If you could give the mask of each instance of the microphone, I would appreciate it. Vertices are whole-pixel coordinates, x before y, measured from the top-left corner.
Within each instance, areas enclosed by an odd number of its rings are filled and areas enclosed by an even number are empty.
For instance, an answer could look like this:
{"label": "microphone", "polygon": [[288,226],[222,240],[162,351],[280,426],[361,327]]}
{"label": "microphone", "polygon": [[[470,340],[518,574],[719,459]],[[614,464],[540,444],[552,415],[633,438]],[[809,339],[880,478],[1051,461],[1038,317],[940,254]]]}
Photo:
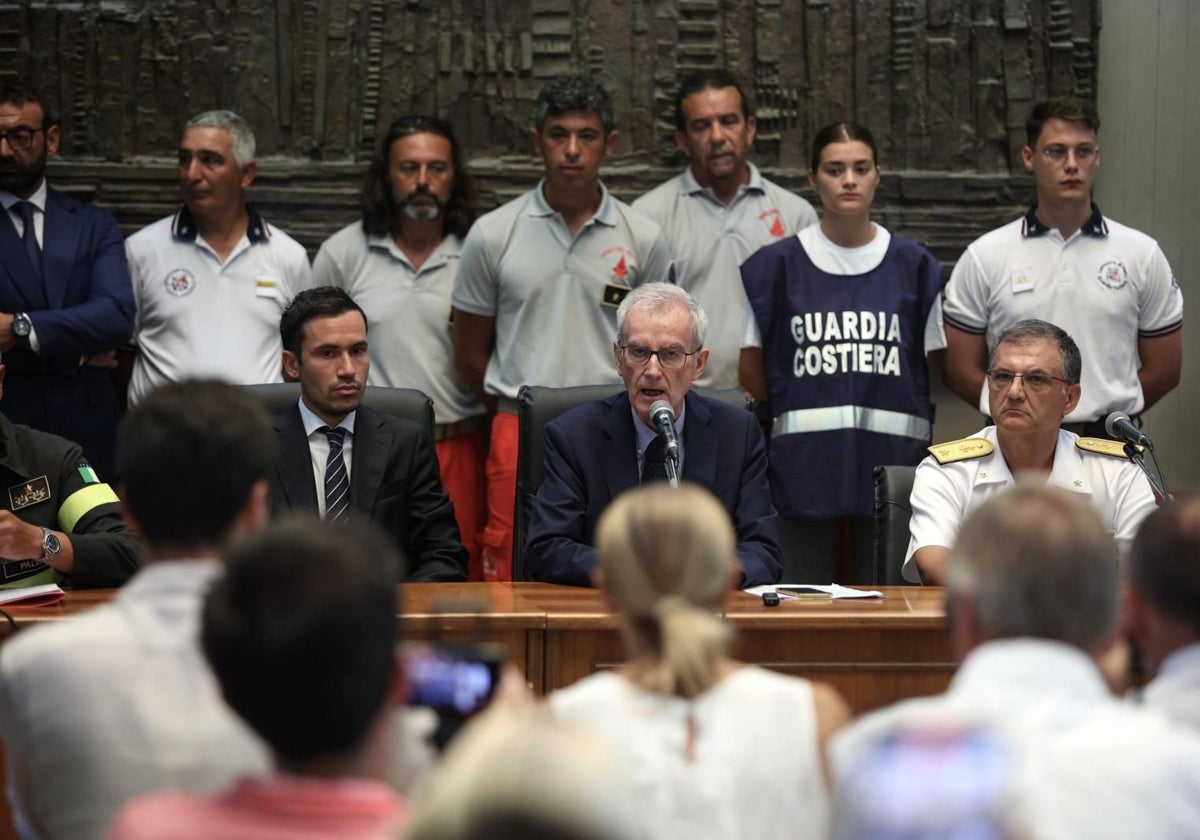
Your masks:
{"label": "microphone", "polygon": [[1105,429],[1110,436],[1127,442],[1152,448],[1152,444],[1150,440],[1130,419],[1124,412],[1116,411],[1107,416],[1105,423]]}
{"label": "microphone", "polygon": [[678,465],[680,458],[679,443],[677,433],[674,425],[675,411],[667,400],[657,400],[651,404],[649,414],[651,420],[657,428],[658,434],[664,439],[666,455]]}

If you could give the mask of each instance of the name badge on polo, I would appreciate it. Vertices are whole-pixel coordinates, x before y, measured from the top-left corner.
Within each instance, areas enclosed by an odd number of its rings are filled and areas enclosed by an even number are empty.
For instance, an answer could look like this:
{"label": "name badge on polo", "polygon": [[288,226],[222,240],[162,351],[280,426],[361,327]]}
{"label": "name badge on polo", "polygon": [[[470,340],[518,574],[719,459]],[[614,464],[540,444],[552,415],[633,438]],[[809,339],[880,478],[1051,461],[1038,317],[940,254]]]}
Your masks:
{"label": "name badge on polo", "polygon": [[273,299],[278,297],[278,281],[272,277],[262,276],[255,277],[256,289],[256,296],[260,297]]}
{"label": "name badge on polo", "polygon": [[15,511],[35,505],[50,499],[51,495],[47,476],[43,475],[26,481],[8,488],[8,492],[10,500],[10,510]]}
{"label": "name badge on polo", "polygon": [[606,284],[604,288],[601,304],[606,307],[615,308],[619,307],[623,300],[632,290],[628,287],[611,284]]}
{"label": "name badge on polo", "polygon": [[1033,292],[1036,278],[1033,265],[1026,265],[1019,268],[1012,273],[1011,280],[1011,289],[1012,293]]}

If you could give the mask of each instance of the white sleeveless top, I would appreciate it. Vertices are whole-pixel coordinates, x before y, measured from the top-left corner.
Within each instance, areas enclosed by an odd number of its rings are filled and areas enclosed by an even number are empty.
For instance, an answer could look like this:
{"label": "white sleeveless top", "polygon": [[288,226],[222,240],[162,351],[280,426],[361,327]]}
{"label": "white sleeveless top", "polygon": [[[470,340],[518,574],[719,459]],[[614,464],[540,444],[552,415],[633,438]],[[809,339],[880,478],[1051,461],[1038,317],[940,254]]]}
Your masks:
{"label": "white sleeveless top", "polygon": [[[549,696],[552,712],[560,719],[592,725],[613,739],[620,754],[627,760],[646,839],[755,840],[762,838],[825,838],[829,828],[829,796],[820,770],[818,737],[811,684],[806,680],[780,675],[755,666],[743,666],[693,701],[647,693],[616,673],[597,673]],[[689,763],[685,758],[689,714],[695,723],[694,759]]]}

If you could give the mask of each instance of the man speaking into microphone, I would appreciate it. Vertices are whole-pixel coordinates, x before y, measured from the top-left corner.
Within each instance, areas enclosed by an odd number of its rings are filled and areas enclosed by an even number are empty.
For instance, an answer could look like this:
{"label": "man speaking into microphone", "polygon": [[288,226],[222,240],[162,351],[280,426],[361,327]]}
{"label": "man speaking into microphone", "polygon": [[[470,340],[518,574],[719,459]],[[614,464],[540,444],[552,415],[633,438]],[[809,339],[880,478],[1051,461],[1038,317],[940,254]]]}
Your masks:
{"label": "man speaking into microphone", "polygon": [[[1126,456],[1122,442],[1079,436],[1059,426],[1080,401],[1082,360],[1078,346],[1064,330],[1044,321],[1030,319],[1015,323],[1000,333],[990,354],[986,374],[991,415],[995,423],[968,438],[929,447],[931,454],[917,467],[911,498],[910,543],[902,572],[906,579],[927,584],[944,584],[948,557],[961,521],[985,499],[1013,485],[1023,474],[1079,495],[1098,510],[1121,555],[1127,553],[1141,521],[1156,507],[1150,482]],[[1141,434],[1129,423],[1132,434]]]}
{"label": "man speaking into microphone", "polygon": [[545,427],[545,476],[537,496],[525,552],[526,566],[536,581],[588,586],[595,566],[594,529],[604,509],[620,493],[647,481],[668,480],[670,452],[678,451],[677,477],[709,489],[728,510],[737,530],[737,555],[743,572],[742,587],[778,582],[782,569],[775,510],[771,504],[767,478],[765,444],[754,414],[689,391],[704,370],[710,352],[704,346],[708,317],[688,292],[667,283],[651,282],[630,291],[618,309],[614,361],[627,391],[568,411]]}

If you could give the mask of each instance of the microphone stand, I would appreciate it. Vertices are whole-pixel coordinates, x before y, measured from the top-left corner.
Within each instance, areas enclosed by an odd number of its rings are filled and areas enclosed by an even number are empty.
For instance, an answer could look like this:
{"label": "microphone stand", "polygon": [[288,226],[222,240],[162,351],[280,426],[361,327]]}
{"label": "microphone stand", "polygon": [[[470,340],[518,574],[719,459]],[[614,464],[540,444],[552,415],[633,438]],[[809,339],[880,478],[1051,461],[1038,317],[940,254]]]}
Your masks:
{"label": "microphone stand", "polygon": [[679,488],[678,461],[678,453],[668,453],[664,459],[664,465],[667,476],[668,485],[673,488]]}
{"label": "microphone stand", "polygon": [[1174,497],[1168,492],[1165,481],[1161,478],[1162,474],[1161,466],[1158,461],[1153,443],[1147,436],[1145,449],[1150,452],[1154,465],[1154,472],[1146,464],[1144,458],[1137,445],[1132,442],[1125,442],[1124,451],[1128,458],[1143,472],[1150,484],[1160,504],[1174,501]]}

